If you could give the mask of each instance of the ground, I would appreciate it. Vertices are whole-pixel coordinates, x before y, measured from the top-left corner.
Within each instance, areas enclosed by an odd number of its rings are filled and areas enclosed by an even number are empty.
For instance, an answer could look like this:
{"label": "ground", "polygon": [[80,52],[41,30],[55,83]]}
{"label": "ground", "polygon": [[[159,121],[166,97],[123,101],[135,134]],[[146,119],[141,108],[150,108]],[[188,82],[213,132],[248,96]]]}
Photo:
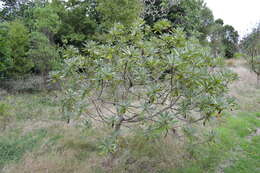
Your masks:
{"label": "ground", "polygon": [[260,172],[260,89],[256,89],[256,76],[247,69],[243,60],[229,60],[227,64],[229,68],[238,74],[240,79],[230,86],[230,94],[237,98],[238,107],[234,110],[225,112],[221,118],[215,119],[205,126],[198,129],[202,131],[201,135],[196,139],[182,139],[176,136],[170,135],[164,138],[156,139],[148,139],[141,135],[136,135],[120,138],[119,141],[121,149],[113,157],[102,154],[102,143],[109,130],[102,128],[88,129],[82,120],[76,120],[68,125],[62,116],[60,108],[60,96],[59,91],[48,92],[22,93],[11,94],[1,90],[0,93],[0,102],[4,108],[0,109],[0,157],[0,172],[5,173],[99,173],[107,172],[120,173],[198,173],[206,172],[227,173],[249,173]]}

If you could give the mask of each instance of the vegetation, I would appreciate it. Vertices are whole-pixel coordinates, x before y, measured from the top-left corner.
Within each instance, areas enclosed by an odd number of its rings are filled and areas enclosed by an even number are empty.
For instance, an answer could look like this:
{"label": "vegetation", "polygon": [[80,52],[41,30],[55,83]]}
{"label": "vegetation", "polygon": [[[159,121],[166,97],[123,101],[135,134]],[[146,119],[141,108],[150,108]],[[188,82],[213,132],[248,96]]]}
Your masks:
{"label": "vegetation", "polygon": [[[178,28],[182,28],[188,37],[197,37],[201,43],[222,51],[215,56],[223,54],[225,57],[232,58],[237,49],[238,39],[238,35],[232,26],[225,25],[219,26],[214,22],[214,18],[210,9],[208,9],[203,1],[193,0],[170,1],[166,0],[152,1],[126,0],[122,1],[114,0],[110,1],[104,0],[71,0],[67,1],[55,0],[50,2],[46,1],[29,1],[5,0],[1,12],[1,24],[0,29],[1,38],[0,42],[1,46],[1,61],[0,70],[1,76],[11,78],[23,75],[40,70],[40,63],[37,64],[33,57],[26,55],[31,53],[30,48],[34,46],[29,38],[34,36],[36,32],[41,33],[47,37],[49,41],[48,46],[56,48],[66,48],[69,44],[81,49],[86,41],[95,40],[102,41],[104,33],[105,35],[115,23],[120,23],[129,28],[140,16],[151,28],[157,21],[166,19],[171,22],[170,30]],[[61,64],[64,58],[60,52],[59,61]],[[220,40],[220,44],[216,44],[216,40]],[[48,67],[48,72],[53,69]],[[44,62],[41,66],[47,66]]]}
{"label": "vegetation", "polygon": [[[174,126],[179,126],[178,121],[184,121],[189,127],[193,123],[201,121],[205,122],[213,116],[220,115],[222,111],[230,107],[233,103],[233,99],[225,96],[227,90],[226,86],[233,81],[237,76],[227,71],[213,68],[218,67],[219,60],[212,58],[204,48],[199,46],[199,42],[193,39],[187,40],[181,30],[170,31],[166,34],[154,35],[149,31],[149,27],[141,23],[137,23],[132,27],[125,28],[123,25],[116,24],[106,37],[104,44],[91,41],[87,43],[84,51],[86,58],[71,50],[69,56],[73,58],[66,59],[67,67],[61,75],[64,80],[71,79],[70,85],[68,89],[73,95],[68,95],[68,104],[65,100],[65,111],[77,111],[79,108],[79,114],[84,113],[93,120],[100,121],[114,128],[116,133],[126,124],[135,124],[134,128],[140,127],[151,133],[154,131],[162,133],[166,133],[171,130],[176,130]],[[169,25],[167,21],[158,21],[152,29],[159,33],[163,32]],[[76,69],[84,69],[84,72],[79,74]],[[93,105],[97,111],[91,111]],[[145,39],[146,35],[150,35],[149,39]],[[146,28],[143,34],[142,27]],[[197,114],[191,114],[195,110]],[[79,104],[84,101],[83,105]],[[73,101],[70,97],[74,97]]]}
{"label": "vegetation", "polygon": [[41,93],[32,94],[28,93],[22,94],[6,95],[4,103],[12,106],[8,110],[12,117],[12,121],[8,122],[5,130],[1,132],[0,148],[4,147],[1,151],[2,172],[15,172],[19,169],[21,173],[30,171],[35,172],[47,171],[52,172],[123,172],[192,172],[218,172],[222,171],[227,172],[256,172],[259,167],[259,133],[259,106],[260,92],[252,85],[255,78],[251,78],[252,74],[236,62],[235,67],[242,81],[236,81],[232,86],[231,95],[236,96],[238,100],[239,106],[235,112],[224,112],[222,119],[214,118],[205,126],[195,125],[186,132],[195,133],[198,135],[184,137],[182,130],[178,131],[174,134],[170,132],[166,137],[156,137],[157,135],[148,136],[144,133],[139,132],[134,135],[125,135],[118,138],[120,147],[115,156],[112,166],[108,164],[109,158],[103,154],[105,151],[103,147],[111,143],[105,137],[110,134],[111,128],[103,127],[93,123],[93,128],[90,130],[85,116],[72,119],[69,125],[66,124],[59,110],[62,103],[59,91],[53,91],[51,94]]}
{"label": "vegetation", "polygon": [[[215,19],[211,11],[203,0],[38,0],[3,0],[0,9],[0,172],[9,173],[18,172],[66,172],[92,172],[101,173],[106,172],[117,173],[140,172],[163,173],[240,172],[251,173],[259,170],[260,100],[259,90],[253,86],[256,77],[260,87],[259,54],[259,25],[238,44],[239,34],[232,26],[225,24],[222,19]],[[245,57],[246,61],[239,57]]]}
{"label": "vegetation", "polygon": [[242,48],[242,49],[246,55],[246,57],[251,69],[257,76],[257,86],[260,87],[260,39],[259,41],[260,35],[260,24],[257,24],[259,25],[255,28],[253,30],[249,35],[244,38],[241,44]]}

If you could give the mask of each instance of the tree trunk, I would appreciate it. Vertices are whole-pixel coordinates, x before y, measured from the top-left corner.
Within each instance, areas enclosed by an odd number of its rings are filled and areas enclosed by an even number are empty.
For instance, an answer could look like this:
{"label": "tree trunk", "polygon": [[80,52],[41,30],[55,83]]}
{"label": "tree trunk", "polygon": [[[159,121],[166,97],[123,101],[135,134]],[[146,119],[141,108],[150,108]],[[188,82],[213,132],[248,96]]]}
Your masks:
{"label": "tree trunk", "polygon": [[257,74],[257,88],[260,89],[260,74]]}
{"label": "tree trunk", "polygon": [[43,86],[43,90],[46,90],[47,88],[47,86],[48,74],[47,70],[44,70],[42,73],[43,84],[42,88]]}
{"label": "tree trunk", "polygon": [[122,123],[124,120],[123,116],[122,115],[116,123],[115,126],[115,132],[118,132],[120,130]]}

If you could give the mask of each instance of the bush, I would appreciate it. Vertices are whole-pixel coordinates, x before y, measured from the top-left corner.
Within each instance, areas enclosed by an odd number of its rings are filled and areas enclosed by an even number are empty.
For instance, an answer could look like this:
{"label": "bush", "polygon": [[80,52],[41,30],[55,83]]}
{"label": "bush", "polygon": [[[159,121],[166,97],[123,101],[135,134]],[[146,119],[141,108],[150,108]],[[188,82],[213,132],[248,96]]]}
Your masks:
{"label": "bush", "polygon": [[[205,122],[213,116],[220,115],[223,110],[229,108],[233,103],[233,99],[226,96],[228,89],[228,85],[237,77],[234,74],[220,67],[221,63],[220,59],[212,58],[207,48],[202,47],[196,39],[186,39],[185,34],[179,29],[163,34],[157,30],[165,31],[165,21],[156,24],[156,33],[149,27],[140,22],[135,23],[132,27],[126,27],[120,24],[115,24],[106,37],[103,42],[95,42],[91,41],[87,42],[84,52],[85,56],[80,55],[76,49],[69,49],[67,53],[66,66],[60,75],[69,87],[65,90],[68,102],[64,102],[64,111],[69,115],[74,115],[78,110],[80,114],[85,114],[90,120],[99,121],[109,126],[114,128],[115,136],[120,132],[122,126],[141,128],[148,134],[166,134],[170,131],[174,131],[183,123],[189,126],[194,123]],[[78,73],[78,69],[85,69],[82,73]]]}

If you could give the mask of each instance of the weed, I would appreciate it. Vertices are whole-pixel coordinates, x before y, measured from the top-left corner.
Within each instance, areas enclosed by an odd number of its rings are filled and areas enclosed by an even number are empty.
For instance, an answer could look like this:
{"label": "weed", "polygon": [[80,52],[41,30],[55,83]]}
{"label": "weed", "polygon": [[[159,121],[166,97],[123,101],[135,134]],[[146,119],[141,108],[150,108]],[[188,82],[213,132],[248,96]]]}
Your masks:
{"label": "weed", "polygon": [[28,151],[30,151],[39,144],[39,141],[43,139],[46,135],[46,131],[44,130],[38,130],[34,132],[26,135],[24,136],[20,136],[17,134],[3,137],[2,135],[0,138],[0,167],[7,163],[11,162],[12,161],[16,161],[20,160],[24,153]]}
{"label": "weed", "polygon": [[5,129],[7,125],[7,124],[11,119],[11,115],[10,110],[11,106],[10,105],[6,103],[0,102],[0,129]]}

